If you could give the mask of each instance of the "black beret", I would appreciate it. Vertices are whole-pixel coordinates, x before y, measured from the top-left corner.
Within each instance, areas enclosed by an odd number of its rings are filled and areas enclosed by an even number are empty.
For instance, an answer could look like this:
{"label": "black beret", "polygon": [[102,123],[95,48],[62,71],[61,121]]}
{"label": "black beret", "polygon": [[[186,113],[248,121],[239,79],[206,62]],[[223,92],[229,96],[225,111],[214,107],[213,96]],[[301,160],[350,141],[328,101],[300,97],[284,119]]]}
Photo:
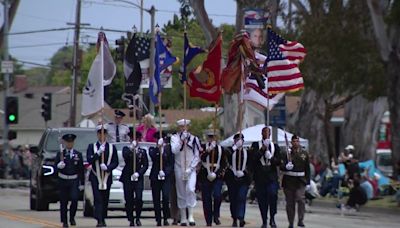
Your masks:
{"label": "black beret", "polygon": [[299,140],[300,139],[299,136],[298,136],[295,134],[294,133],[291,139],[292,140],[298,139]]}
{"label": "black beret", "polygon": [[235,134],[233,138],[234,140],[239,139],[239,138],[244,139],[244,135],[240,133],[236,133],[238,134]]}
{"label": "black beret", "polygon": [[64,134],[62,137],[63,140],[67,142],[73,142],[75,140],[76,136],[75,134],[67,133],[69,134]]}
{"label": "black beret", "polygon": [[115,116],[118,117],[124,117],[125,115],[125,113],[120,110],[116,109],[114,112]]}

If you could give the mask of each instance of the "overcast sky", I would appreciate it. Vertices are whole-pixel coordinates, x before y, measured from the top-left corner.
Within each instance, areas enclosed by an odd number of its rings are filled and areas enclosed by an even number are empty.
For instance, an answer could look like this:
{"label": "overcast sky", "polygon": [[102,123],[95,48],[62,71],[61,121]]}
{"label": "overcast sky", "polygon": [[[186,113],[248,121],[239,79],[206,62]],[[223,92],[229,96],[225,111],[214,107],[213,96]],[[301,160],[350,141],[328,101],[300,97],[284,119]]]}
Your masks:
{"label": "overcast sky", "polygon": [[[75,16],[76,0],[21,0],[18,10],[10,31],[9,42],[10,54],[19,60],[43,64],[48,64],[51,57],[58,49],[67,43],[71,45],[73,41],[74,31],[72,30],[49,32],[35,33],[20,35],[13,35],[11,33],[31,31],[46,29],[54,29],[68,27],[67,22],[74,22]],[[126,31],[131,30],[134,24],[139,30],[140,26],[140,13],[139,9],[131,5],[115,0],[82,0],[81,23],[89,23],[91,27],[113,29]],[[234,0],[205,0],[207,10],[214,25],[218,26],[222,23],[235,24],[236,4]],[[179,4],[177,0],[144,0],[144,8],[149,9],[153,4],[158,11],[156,13],[156,22],[161,26],[172,19],[174,13],[179,14]],[[94,42],[97,38],[97,31],[91,30],[81,30],[81,42]],[[110,45],[114,45],[115,40],[126,33],[110,32],[106,32]],[[150,17],[148,13],[144,12],[144,31],[150,29]],[[133,3],[140,4],[140,0],[125,0]],[[1,8],[1,21],[3,21],[4,12]],[[32,67],[32,65],[24,65],[27,67]]]}

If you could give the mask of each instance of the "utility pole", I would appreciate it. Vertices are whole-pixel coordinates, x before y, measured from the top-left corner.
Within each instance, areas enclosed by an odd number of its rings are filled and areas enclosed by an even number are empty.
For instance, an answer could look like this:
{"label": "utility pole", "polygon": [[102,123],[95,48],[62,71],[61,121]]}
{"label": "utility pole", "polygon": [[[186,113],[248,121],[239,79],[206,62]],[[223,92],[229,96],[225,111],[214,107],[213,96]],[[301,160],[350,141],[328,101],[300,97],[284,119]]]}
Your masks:
{"label": "utility pole", "polygon": [[[3,35],[3,61],[9,61],[8,39],[9,27],[9,0],[3,0],[4,6],[4,14]],[[4,114],[3,117],[3,127],[4,125],[3,134],[3,158],[5,158],[8,153],[8,134],[9,130],[7,120],[8,116]],[[4,112],[7,113],[6,107],[9,85],[10,77],[10,73],[6,72],[4,74],[4,103],[3,101],[4,108]]]}
{"label": "utility pole", "polygon": [[141,19],[140,24],[140,32],[143,33],[143,10],[144,12],[143,5],[143,0],[141,0],[140,11],[140,15]]}
{"label": "utility pole", "polygon": [[78,63],[79,47],[80,24],[81,4],[81,0],[77,0],[75,24],[74,23],[75,28],[74,37],[73,60],[73,72],[72,77],[71,94],[70,111],[69,126],[71,127],[75,126],[76,122],[76,100],[77,82],[80,72],[80,63]]}

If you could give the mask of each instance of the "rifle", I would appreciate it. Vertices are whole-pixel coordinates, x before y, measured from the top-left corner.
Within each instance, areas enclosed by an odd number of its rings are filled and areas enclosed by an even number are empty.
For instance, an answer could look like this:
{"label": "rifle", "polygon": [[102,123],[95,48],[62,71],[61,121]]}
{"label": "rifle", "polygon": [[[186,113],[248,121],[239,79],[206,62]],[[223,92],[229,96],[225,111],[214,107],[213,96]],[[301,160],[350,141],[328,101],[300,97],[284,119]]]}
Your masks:
{"label": "rifle", "polygon": [[63,161],[64,160],[63,149],[64,149],[63,147],[61,134],[61,130],[59,128],[58,132],[59,136],[58,137],[59,144],[60,154],[60,161]]}

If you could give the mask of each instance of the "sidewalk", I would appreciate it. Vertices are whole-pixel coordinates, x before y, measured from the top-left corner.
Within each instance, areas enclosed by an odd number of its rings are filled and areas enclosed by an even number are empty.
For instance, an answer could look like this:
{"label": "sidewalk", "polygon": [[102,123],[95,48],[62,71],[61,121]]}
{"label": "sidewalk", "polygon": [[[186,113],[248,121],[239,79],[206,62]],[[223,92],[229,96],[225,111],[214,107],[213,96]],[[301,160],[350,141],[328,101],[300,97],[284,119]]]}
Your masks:
{"label": "sidewalk", "polygon": [[6,179],[0,179],[0,188],[17,188],[24,187],[29,188],[30,184],[30,180],[24,180]]}

